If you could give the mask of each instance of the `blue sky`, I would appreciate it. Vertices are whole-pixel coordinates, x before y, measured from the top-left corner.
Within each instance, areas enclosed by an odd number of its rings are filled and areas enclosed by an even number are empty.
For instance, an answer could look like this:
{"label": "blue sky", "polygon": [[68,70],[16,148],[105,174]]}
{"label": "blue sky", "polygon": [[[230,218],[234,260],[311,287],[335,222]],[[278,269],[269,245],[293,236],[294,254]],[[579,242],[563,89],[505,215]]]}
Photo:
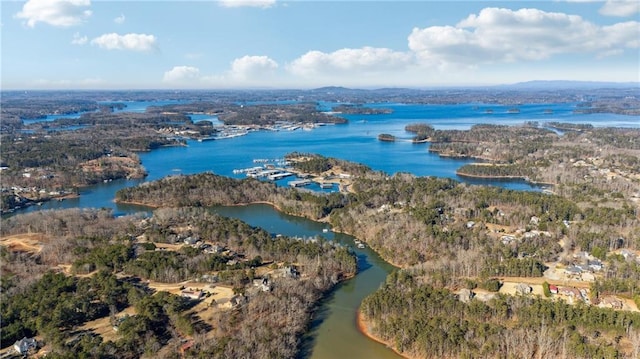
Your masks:
{"label": "blue sky", "polygon": [[537,80],[640,81],[640,2],[636,0],[488,1],[297,1],[263,0],[179,1],[1,0],[1,85],[3,90],[16,89],[218,89],[241,88],[311,88],[323,86],[340,86],[366,88],[381,87],[479,86]]}

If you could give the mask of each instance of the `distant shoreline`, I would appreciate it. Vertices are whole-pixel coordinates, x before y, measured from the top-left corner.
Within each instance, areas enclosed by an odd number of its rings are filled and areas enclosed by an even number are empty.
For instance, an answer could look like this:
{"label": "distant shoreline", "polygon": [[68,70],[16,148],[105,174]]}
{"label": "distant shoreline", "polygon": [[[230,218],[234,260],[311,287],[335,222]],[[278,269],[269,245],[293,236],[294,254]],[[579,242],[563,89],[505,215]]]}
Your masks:
{"label": "distant shoreline", "polygon": [[478,175],[463,173],[465,172],[456,171],[456,175],[463,177],[483,179],[492,179],[499,180],[503,179],[508,180],[519,179],[531,184],[535,185],[546,186],[554,186],[557,184],[547,182],[535,181],[530,180],[527,176],[513,176],[505,175],[501,176],[497,175]]}

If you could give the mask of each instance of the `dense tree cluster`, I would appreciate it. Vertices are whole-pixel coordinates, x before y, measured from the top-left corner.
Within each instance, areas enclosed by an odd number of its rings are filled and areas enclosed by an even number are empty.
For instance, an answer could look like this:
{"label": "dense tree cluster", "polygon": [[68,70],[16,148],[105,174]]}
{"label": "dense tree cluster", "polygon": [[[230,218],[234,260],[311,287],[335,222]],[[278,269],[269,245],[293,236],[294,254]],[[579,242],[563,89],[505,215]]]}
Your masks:
{"label": "dense tree cluster", "polygon": [[378,135],[378,139],[379,141],[390,142],[394,142],[396,139],[396,137],[390,134],[384,133]]}
{"label": "dense tree cluster", "polygon": [[272,200],[276,196],[287,191],[272,183],[250,178],[238,180],[209,173],[203,173],[195,175],[167,177],[157,181],[146,183],[140,186],[123,189],[117,192],[116,199],[125,202],[137,202],[152,206],[201,206],[228,205]]}
{"label": "dense tree cluster", "polygon": [[279,122],[301,123],[346,123],[347,119],[318,111],[315,103],[296,103],[287,105],[265,104],[246,106],[237,106],[225,109],[225,112],[219,114],[218,118],[227,125],[273,125]]}
{"label": "dense tree cluster", "polygon": [[568,304],[563,301],[550,301],[538,297],[497,295],[492,299],[485,302],[475,299],[465,303],[449,290],[422,284],[420,278],[408,271],[399,271],[389,276],[386,283],[376,292],[363,301],[362,310],[372,332],[391,344],[393,348],[411,357],[432,358],[462,358],[560,357],[575,358],[593,357],[604,358],[635,357],[640,353],[640,332],[638,328],[640,317],[637,313],[616,311],[589,306]]}
{"label": "dense tree cluster", "polygon": [[362,104],[341,104],[332,108],[332,111],[342,114],[355,114],[368,115],[389,114],[393,113],[393,109],[387,108],[375,107],[365,106]]}
{"label": "dense tree cluster", "polygon": [[8,345],[26,336],[30,337],[39,334],[43,335],[47,341],[57,346],[63,346],[66,331],[87,321],[106,316],[112,311],[119,311],[130,305],[130,295],[136,296],[136,289],[128,283],[118,279],[112,273],[102,271],[91,277],[85,278],[69,277],[62,274],[46,273],[36,282],[22,293],[10,296],[3,292],[3,299],[0,305],[2,316],[2,340],[3,346]]}
{"label": "dense tree cluster", "polygon": [[533,174],[533,170],[530,168],[525,166],[512,164],[502,165],[466,164],[459,168],[456,172],[457,175],[470,177],[493,178],[519,178],[528,179]]}
{"label": "dense tree cluster", "polygon": [[[1,282],[2,345],[6,346],[25,336],[39,335],[54,349],[48,354],[55,358],[78,356],[113,358],[137,358],[142,356],[177,355],[180,340],[186,337],[194,338],[198,352],[251,358],[272,357],[293,358],[299,350],[300,339],[306,329],[318,300],[339,281],[356,273],[356,258],[350,250],[322,239],[306,240],[273,235],[238,220],[222,217],[204,208],[158,208],[151,217],[132,216],[116,218],[107,210],[84,210],[44,211],[10,217],[1,230],[3,236],[31,232],[42,233],[42,250],[30,255],[23,255],[3,247],[0,253],[3,262]],[[171,282],[200,279],[204,275],[216,274],[220,283],[231,286],[249,299],[246,305],[230,312],[219,311],[213,314],[218,327],[214,328],[204,325],[196,313],[189,312],[191,304],[183,298],[163,292],[153,293],[144,284],[148,280]],[[115,314],[132,305],[136,314],[118,320],[118,340],[106,341],[95,333],[78,333],[77,328],[88,321],[109,316],[115,324]],[[302,278],[270,276],[271,292],[247,291],[246,287],[255,276],[255,268],[268,265],[277,267],[283,263],[296,266]],[[178,244],[185,238],[198,238],[198,246],[184,245],[176,251],[156,250],[161,243]],[[84,275],[79,277],[49,272],[49,268],[70,265],[70,272]],[[202,244],[223,248],[225,252],[205,253]]]}

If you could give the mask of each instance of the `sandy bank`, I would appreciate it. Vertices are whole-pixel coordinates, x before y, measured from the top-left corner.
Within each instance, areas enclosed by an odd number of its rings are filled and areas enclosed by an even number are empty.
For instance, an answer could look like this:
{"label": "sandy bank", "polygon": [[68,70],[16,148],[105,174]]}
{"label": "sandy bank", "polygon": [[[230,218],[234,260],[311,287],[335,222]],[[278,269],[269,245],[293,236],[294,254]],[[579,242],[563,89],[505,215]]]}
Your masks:
{"label": "sandy bank", "polygon": [[384,345],[388,348],[392,350],[401,357],[409,359],[418,359],[413,357],[412,357],[400,352],[393,347],[391,343],[371,334],[371,325],[370,321],[365,318],[360,309],[357,309],[356,320],[358,331],[360,332],[368,338]]}

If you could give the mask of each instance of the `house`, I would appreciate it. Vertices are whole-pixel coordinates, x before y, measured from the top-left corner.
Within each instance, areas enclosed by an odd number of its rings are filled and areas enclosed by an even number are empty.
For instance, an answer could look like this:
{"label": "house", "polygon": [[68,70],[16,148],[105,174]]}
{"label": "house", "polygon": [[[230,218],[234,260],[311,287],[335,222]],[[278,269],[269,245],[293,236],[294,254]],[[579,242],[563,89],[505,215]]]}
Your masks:
{"label": "house", "polygon": [[470,229],[474,227],[475,226],[475,222],[473,221],[469,221],[466,223],[466,227]]}
{"label": "house", "polygon": [[294,266],[286,266],[282,269],[283,273],[283,276],[286,277],[294,278],[298,278],[300,274],[296,267]]}
{"label": "house", "polygon": [[271,290],[271,286],[269,282],[268,278],[264,278],[260,279],[254,279],[253,282],[254,286],[258,287],[261,290],[265,292],[267,292]]}
{"label": "house", "polygon": [[200,240],[196,237],[191,237],[191,236],[184,239],[184,244],[189,245],[194,245]]}
{"label": "house", "polygon": [[595,259],[597,260],[589,260],[587,264],[589,268],[590,269],[594,271],[601,271],[603,268],[603,263],[599,260]]}
{"label": "house", "polygon": [[615,309],[622,309],[623,307],[623,301],[615,297],[609,296],[606,297],[601,300],[600,305],[600,306],[605,307],[607,307]]}
{"label": "house", "polygon": [[209,246],[204,248],[204,252],[210,254],[217,254],[223,252],[224,249],[225,248],[217,245],[209,245]]}
{"label": "house", "polygon": [[35,339],[31,338],[23,337],[23,339],[19,340],[14,343],[14,348],[17,353],[21,355],[23,355],[27,354],[30,350],[35,349],[33,350],[37,349],[37,343]]}
{"label": "house", "polygon": [[549,289],[550,293],[554,294],[558,294],[558,290],[559,291],[557,286],[553,285],[549,285]]}
{"label": "house", "polygon": [[230,299],[230,303],[233,309],[239,307],[247,302],[247,298],[245,296],[241,295],[235,295]]}
{"label": "house", "polygon": [[129,316],[128,314],[124,314],[126,315],[116,318],[115,320],[112,327],[113,331],[118,332],[119,328],[119,327],[123,322],[129,318]]}
{"label": "house", "polygon": [[204,295],[203,291],[199,290],[199,291],[188,290],[184,290],[181,292],[181,296],[187,298],[195,300],[200,300]]}
{"label": "house", "polygon": [[582,269],[580,267],[576,266],[572,266],[565,268],[565,274],[571,276],[577,276],[581,274],[582,273]]}
{"label": "house", "polygon": [[524,283],[520,283],[514,288],[516,289],[516,293],[523,295],[526,295],[531,293],[532,291],[532,289],[528,284]]}
{"label": "house", "polygon": [[458,293],[458,298],[461,302],[466,303],[470,302],[474,296],[475,294],[470,290],[466,288],[462,288]]}
{"label": "house", "polygon": [[511,235],[505,235],[501,237],[501,239],[502,243],[506,245],[511,243],[515,241],[516,239],[516,237]]}
{"label": "house", "polygon": [[574,287],[564,287],[560,289],[560,294],[573,298],[578,299],[582,299],[582,295],[578,289]]}
{"label": "house", "polygon": [[621,250],[620,250],[619,254],[623,256],[624,259],[629,261],[637,259],[636,258],[636,254],[632,251],[627,249],[623,249]]}

